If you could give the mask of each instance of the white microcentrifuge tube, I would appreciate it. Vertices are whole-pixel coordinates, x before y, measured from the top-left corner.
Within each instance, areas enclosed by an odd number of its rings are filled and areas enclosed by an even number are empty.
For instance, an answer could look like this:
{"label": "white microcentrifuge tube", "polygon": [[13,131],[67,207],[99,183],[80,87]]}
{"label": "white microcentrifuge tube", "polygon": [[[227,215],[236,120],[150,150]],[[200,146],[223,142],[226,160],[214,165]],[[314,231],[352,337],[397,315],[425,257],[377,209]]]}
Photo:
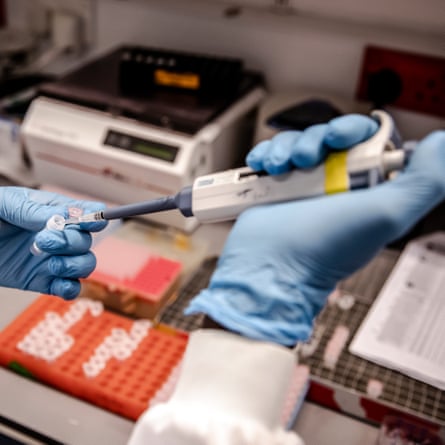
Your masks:
{"label": "white microcentrifuge tube", "polygon": [[[66,221],[64,217],[56,214],[49,218],[46,224],[46,229],[54,230],[59,231],[63,231],[65,226]],[[30,252],[34,255],[39,255],[43,254],[43,252],[37,245],[35,241],[34,241],[30,248]]]}

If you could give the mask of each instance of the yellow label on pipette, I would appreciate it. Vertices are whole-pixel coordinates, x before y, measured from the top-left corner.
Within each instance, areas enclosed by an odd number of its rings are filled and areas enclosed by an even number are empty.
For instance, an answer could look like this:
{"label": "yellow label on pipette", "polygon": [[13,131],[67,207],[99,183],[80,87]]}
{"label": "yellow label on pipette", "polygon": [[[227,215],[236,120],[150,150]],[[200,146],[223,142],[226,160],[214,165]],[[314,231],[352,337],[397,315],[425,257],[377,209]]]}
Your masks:
{"label": "yellow label on pipette", "polygon": [[325,193],[330,194],[342,192],[349,190],[349,177],[347,169],[347,151],[342,151],[337,153],[331,153],[327,158],[325,162]]}

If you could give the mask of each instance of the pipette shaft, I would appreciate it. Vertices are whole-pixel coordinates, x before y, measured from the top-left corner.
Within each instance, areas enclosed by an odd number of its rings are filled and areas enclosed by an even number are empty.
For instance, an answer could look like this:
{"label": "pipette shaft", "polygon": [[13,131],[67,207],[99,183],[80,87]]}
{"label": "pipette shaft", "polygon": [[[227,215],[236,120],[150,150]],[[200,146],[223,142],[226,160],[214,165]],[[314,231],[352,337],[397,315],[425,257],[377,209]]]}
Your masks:
{"label": "pipette shaft", "polygon": [[69,218],[65,224],[77,224],[83,222],[92,222],[96,221],[109,220],[139,216],[147,214],[160,212],[169,210],[178,209],[182,212],[184,216],[192,216],[191,209],[191,187],[186,187],[175,195],[168,196],[146,201],[116,207],[112,207],[93,213],[83,215],[77,218]]}

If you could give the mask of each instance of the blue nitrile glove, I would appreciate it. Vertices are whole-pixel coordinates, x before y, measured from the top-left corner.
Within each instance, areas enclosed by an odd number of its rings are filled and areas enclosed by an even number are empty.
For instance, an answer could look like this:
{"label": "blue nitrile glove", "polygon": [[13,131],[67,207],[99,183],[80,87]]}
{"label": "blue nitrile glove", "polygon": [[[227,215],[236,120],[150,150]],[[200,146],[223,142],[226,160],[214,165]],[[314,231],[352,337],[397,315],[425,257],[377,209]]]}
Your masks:
{"label": "blue nitrile glove", "polygon": [[[94,255],[89,251],[91,244],[91,231],[98,231],[105,227],[105,223],[84,223],[80,225],[67,225],[63,231],[58,231],[45,229],[46,223],[51,216],[57,214],[67,217],[69,207],[84,209],[84,213],[94,212],[105,207],[102,203],[74,200],[54,193],[19,187],[0,187],[0,286],[10,287],[50,294],[58,295],[66,299],[71,299],[77,296],[80,291],[79,279],[88,276],[94,269],[96,262]],[[34,241],[43,253],[37,256],[30,254],[30,248]]]}
{"label": "blue nitrile glove", "polygon": [[[311,199],[250,208],[239,217],[229,237],[209,285],[192,301],[186,313],[203,312],[219,324],[248,337],[288,345],[307,339],[311,332],[313,320],[325,303],[327,297],[339,281],[347,277],[364,265],[384,246],[403,235],[424,215],[445,198],[445,131],[437,131],[428,136],[418,144],[406,169],[393,180],[372,188]],[[277,173],[289,169],[292,164],[309,167],[320,161],[329,147],[349,147],[369,137],[376,129],[375,123],[368,118],[357,116],[345,116],[336,119],[329,124],[310,128],[303,133],[289,132],[276,136],[272,141],[260,143],[248,157],[251,166]]]}

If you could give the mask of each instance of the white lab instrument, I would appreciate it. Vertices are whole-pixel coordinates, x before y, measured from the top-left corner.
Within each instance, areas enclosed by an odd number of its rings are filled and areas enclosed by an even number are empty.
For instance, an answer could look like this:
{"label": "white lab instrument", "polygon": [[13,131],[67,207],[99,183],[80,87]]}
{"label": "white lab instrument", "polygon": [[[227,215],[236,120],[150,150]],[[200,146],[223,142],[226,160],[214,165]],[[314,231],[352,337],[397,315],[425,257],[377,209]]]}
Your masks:
{"label": "white lab instrument", "polygon": [[[39,183],[56,185],[80,192],[117,204],[122,204],[150,199],[162,195],[169,195],[189,184],[198,176],[232,167],[243,150],[250,146],[249,131],[252,114],[266,92],[258,86],[237,100],[217,117],[194,134],[180,133],[131,119],[58,100],[42,97],[35,99],[28,110],[22,129],[24,140],[33,165],[36,179]],[[197,226],[196,218],[184,218],[178,211],[152,214],[147,217],[157,222],[189,231]]]}

